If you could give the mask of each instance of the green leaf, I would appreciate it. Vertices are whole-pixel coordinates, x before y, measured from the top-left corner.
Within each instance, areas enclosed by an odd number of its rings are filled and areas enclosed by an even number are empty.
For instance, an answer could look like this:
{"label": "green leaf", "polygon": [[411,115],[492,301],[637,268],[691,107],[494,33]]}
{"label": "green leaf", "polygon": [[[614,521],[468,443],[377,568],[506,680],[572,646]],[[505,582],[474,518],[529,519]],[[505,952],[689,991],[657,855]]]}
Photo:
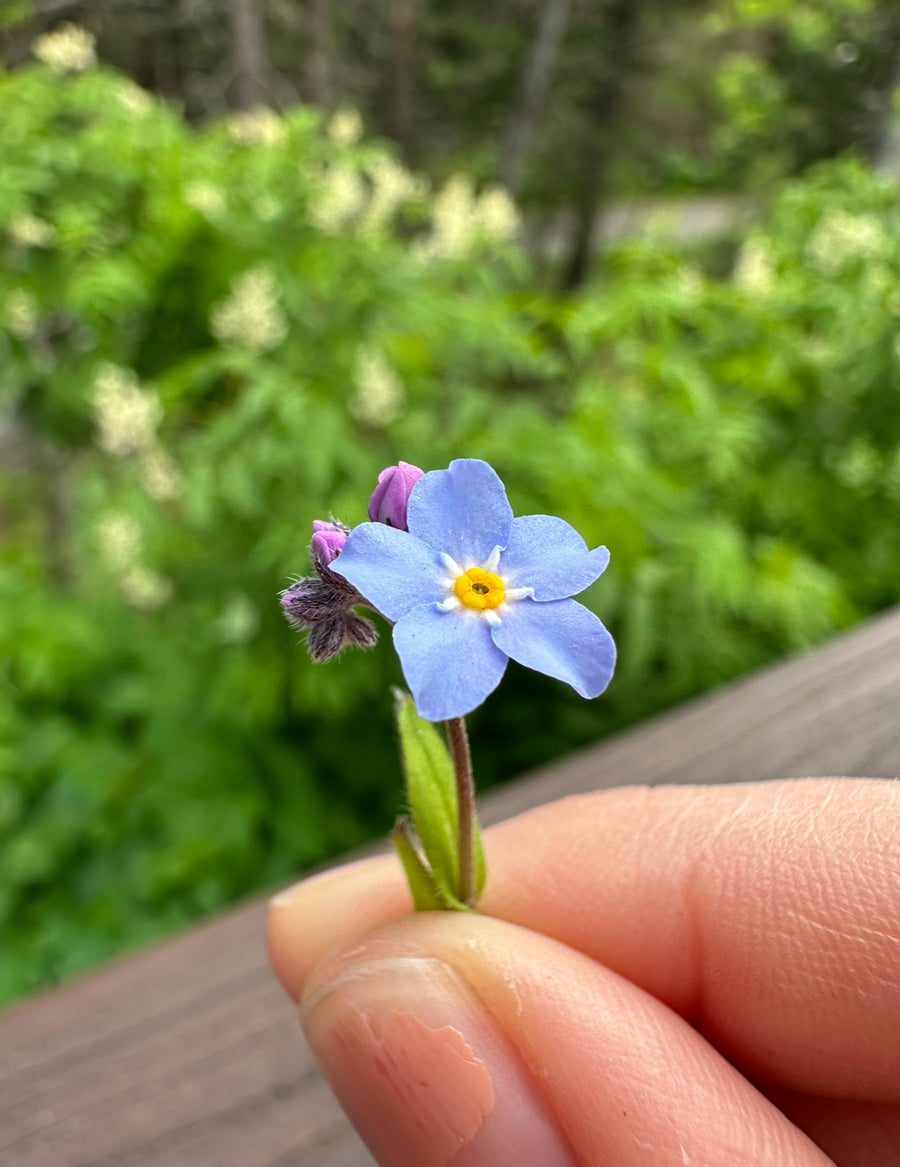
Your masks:
{"label": "green leaf", "polygon": [[[413,847],[413,853],[431,882],[433,889],[445,909],[470,910],[462,898],[459,859],[457,783],[453,763],[443,739],[434,724],[418,716],[411,695],[395,689],[397,723],[406,782],[407,799],[415,828],[424,853],[424,864]],[[486,878],[486,866],[478,819],[473,822],[473,846],[476,900],[483,890]],[[401,854],[409,875],[408,860]],[[410,876],[410,883],[415,900],[416,892]],[[409,842],[410,833],[407,827],[406,837]],[[417,878],[421,883],[421,872],[417,872]]]}
{"label": "green leaf", "polygon": [[405,776],[407,798],[413,821],[436,885],[444,893],[452,895],[459,886],[458,829],[458,814],[454,768],[448,751],[439,733],[433,724],[418,716],[411,696],[397,690],[395,710]]}
{"label": "green leaf", "polygon": [[455,898],[439,888],[432,873],[423,861],[416,848],[409,820],[401,817],[397,821],[390,835],[404,868],[412,896],[415,909],[419,911],[445,910],[449,908],[466,909]]}
{"label": "green leaf", "polygon": [[482,840],[480,825],[476,817],[473,822],[473,848],[475,871],[475,897],[476,901],[481,897],[486,881],[486,863]]}

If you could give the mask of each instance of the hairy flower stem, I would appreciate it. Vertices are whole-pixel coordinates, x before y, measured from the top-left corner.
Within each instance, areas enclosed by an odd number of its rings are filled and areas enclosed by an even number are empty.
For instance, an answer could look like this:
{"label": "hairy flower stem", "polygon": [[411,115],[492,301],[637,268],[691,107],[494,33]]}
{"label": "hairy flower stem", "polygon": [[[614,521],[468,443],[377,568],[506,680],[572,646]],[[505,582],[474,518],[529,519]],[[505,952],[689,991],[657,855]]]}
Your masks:
{"label": "hairy flower stem", "polygon": [[473,838],[475,817],[475,793],[468,737],[464,719],[460,717],[445,721],[455,771],[458,808],[458,851],[460,876],[458,898],[469,907],[475,907],[476,891]]}

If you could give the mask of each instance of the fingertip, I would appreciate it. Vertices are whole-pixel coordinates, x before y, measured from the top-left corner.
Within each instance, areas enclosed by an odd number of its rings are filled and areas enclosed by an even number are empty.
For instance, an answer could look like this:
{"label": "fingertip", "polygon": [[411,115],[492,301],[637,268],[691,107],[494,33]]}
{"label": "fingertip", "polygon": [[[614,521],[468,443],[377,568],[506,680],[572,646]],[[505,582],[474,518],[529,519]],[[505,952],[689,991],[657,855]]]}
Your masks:
{"label": "fingertip", "polygon": [[[900,930],[897,847],[900,806],[896,782],[845,780],[808,780],[715,787],[606,790],[538,808],[485,832],[489,877],[481,911],[557,940],[621,975],[700,1025],[716,1044],[755,1078],[817,1093],[857,1091],[896,1101],[900,1051],[895,1020],[900,986],[896,972],[896,945]],[[269,923],[269,949],[275,971],[291,997],[298,999],[311,969],[331,950],[380,923],[411,912],[399,862],[386,855],[302,884],[276,899]]]}
{"label": "fingertip", "polygon": [[825,1157],[687,1023],[643,991],[579,953],[520,927],[477,914],[421,913],[377,927],[324,960],[307,982],[300,1013],[309,1041],[342,1106],[383,1167],[512,1167],[527,1162],[549,1167],[611,1161],[623,1167],[666,1167],[675,1162],[764,1164],[790,1162],[800,1167],[825,1167]]}
{"label": "fingertip", "polygon": [[531,1161],[545,1167],[577,1167],[577,1159],[547,1100],[515,1048],[461,973],[429,947],[432,933],[450,937],[469,930],[470,922],[456,916],[420,915],[371,932],[359,942],[325,960],[308,982],[301,1005],[301,1018],[308,1041],[341,1105],[382,1167],[508,1167]]}
{"label": "fingertip", "polygon": [[300,1000],[309,971],[331,950],[378,923],[407,914],[413,908],[399,864],[391,854],[362,859],[300,881],[275,895],[270,902],[266,923],[266,947],[273,971],[287,993],[295,1002]]}

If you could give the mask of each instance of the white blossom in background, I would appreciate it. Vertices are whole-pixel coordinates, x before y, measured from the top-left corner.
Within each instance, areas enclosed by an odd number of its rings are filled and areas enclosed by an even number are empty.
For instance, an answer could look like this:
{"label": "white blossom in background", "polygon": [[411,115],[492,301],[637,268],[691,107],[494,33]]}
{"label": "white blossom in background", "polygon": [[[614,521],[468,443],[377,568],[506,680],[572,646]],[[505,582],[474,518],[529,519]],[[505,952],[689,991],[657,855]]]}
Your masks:
{"label": "white blossom in background", "polygon": [[475,210],[476,202],[471,179],[462,173],[451,176],[434,199],[432,210],[432,226],[430,236],[423,240],[419,248],[420,252],[430,257],[441,258],[455,258],[467,254],[471,247],[477,228]]}
{"label": "white blossom in background", "polygon": [[152,110],[153,100],[149,93],[138,85],[126,78],[122,78],[116,90],[116,97],[127,112],[133,116],[138,117],[144,116]]}
{"label": "white blossom in background", "polygon": [[263,222],[271,222],[282,212],[282,206],[279,200],[274,196],[270,194],[263,194],[253,203],[253,209],[258,219]]}
{"label": "white blossom in background", "polygon": [[802,339],[802,351],[811,362],[827,369],[833,366],[836,359],[836,346],[830,334],[819,332],[812,332]]}
{"label": "white blossom in background", "polygon": [[140,525],[136,518],[124,512],[108,512],[99,521],[96,528],[96,537],[102,561],[109,570],[118,575],[137,564],[143,551],[143,539]]}
{"label": "white blossom in background", "polygon": [[48,222],[29,214],[24,214],[12,219],[7,228],[9,234],[14,241],[24,246],[49,247],[56,241],[57,235],[55,228]]}
{"label": "white blossom in background", "polygon": [[503,187],[493,187],[484,191],[478,199],[475,206],[475,215],[477,223],[483,235],[492,240],[503,242],[512,239],[520,229],[521,224],[519,212],[509,193]]}
{"label": "white blossom in background", "polygon": [[185,204],[212,221],[217,219],[223,215],[226,209],[226,197],[220,188],[211,183],[200,181],[186,184],[182,196]]}
{"label": "white blossom in background", "polygon": [[877,218],[871,215],[856,215],[840,210],[832,210],[827,213],[813,230],[807,242],[805,251],[807,259],[812,266],[827,275],[836,275],[852,261],[875,259],[882,254],[887,242],[883,228]]}
{"label": "white blossom in background", "polygon": [[49,67],[54,73],[81,72],[97,64],[94,36],[86,30],[71,23],[65,23],[57,28],[36,38],[31,45],[33,55]]}
{"label": "white blossom in background", "polygon": [[404,203],[422,192],[423,183],[387,155],[381,155],[368,166],[368,173],[372,182],[372,191],[367,209],[361,224],[362,231],[375,232],[384,227]]}
{"label": "white blossom in background", "polygon": [[774,282],[774,269],[768,248],[762,241],[750,239],[741,246],[733,271],[733,281],[736,286],[749,294],[764,295],[770,291]]}
{"label": "white blossom in background", "polygon": [[513,238],[520,229],[520,216],[514,203],[506,191],[499,187],[489,188],[479,196],[475,195],[472,180],[468,175],[459,173],[451,177],[433,200],[431,233],[416,246],[419,254],[429,258],[462,258],[469,254],[480,241],[504,242]]}
{"label": "white blossom in background", "polygon": [[37,304],[33,296],[23,288],[14,288],[7,294],[3,306],[4,321],[9,331],[20,340],[27,340],[34,334],[38,320],[38,313]]}
{"label": "white blossom in background", "polygon": [[258,609],[245,593],[235,593],[225,602],[221,615],[216,623],[216,630],[221,643],[238,644],[249,642],[255,635],[259,625],[260,615]]}
{"label": "white blossom in background", "polygon": [[125,512],[111,511],[104,515],[97,524],[96,535],[102,561],[106,567],[114,576],[124,599],[135,608],[146,611],[153,611],[165,604],[172,594],[172,582],[141,562],[143,550],[143,536],[138,520]]}
{"label": "white blossom in background", "polygon": [[356,109],[349,107],[343,107],[335,112],[330,119],[327,126],[328,137],[337,145],[341,147],[347,147],[356,143],[361,138],[363,131],[362,119]]}
{"label": "white blossom in background", "polygon": [[335,166],[327,170],[321,177],[319,188],[310,205],[310,219],[315,227],[327,234],[337,234],[359,215],[366,201],[367,195],[366,185],[359,173],[351,167]]}
{"label": "white blossom in background", "polygon": [[154,570],[138,563],[123,573],[118,581],[123,597],[133,607],[143,611],[155,611],[162,607],[171,597],[173,589],[171,581]]}
{"label": "white blossom in background", "polygon": [[154,500],[162,502],[169,501],[177,497],[181,488],[181,473],[171,455],[161,446],[157,444],[150,447],[142,456],[140,466],[141,480],[147,492]]}
{"label": "white blossom in background", "polygon": [[253,146],[257,145],[272,146],[282,143],[287,135],[287,129],[281,118],[272,110],[264,106],[260,106],[254,109],[233,114],[226,122],[228,131],[233,140],[242,145]]}
{"label": "white blossom in background", "polygon": [[288,332],[288,321],[279,303],[275,273],[268,265],[262,264],[243,273],[234,279],[229,296],[213,308],[210,319],[211,330],[218,341],[257,352],[270,351],[282,343]]}
{"label": "white blossom in background", "polygon": [[897,279],[893,270],[884,262],[872,262],[867,265],[863,274],[863,289],[866,296],[878,300],[888,296],[897,286]]}
{"label": "white blossom in background", "polygon": [[399,415],[405,400],[404,387],[399,377],[378,348],[366,347],[359,350],[355,377],[356,389],[350,405],[351,410],[357,418],[367,424],[379,427],[387,425]]}
{"label": "white blossom in background", "polygon": [[141,386],[136,373],[109,362],[100,366],[94,378],[93,405],[95,419],[98,429],[98,444],[108,453],[122,457],[147,450],[155,443],[157,429],[163,415],[162,406],[155,391]]}
{"label": "white blossom in background", "polygon": [[681,267],[677,274],[677,285],[680,293],[688,302],[696,302],[701,298],[704,290],[704,282],[702,274],[695,266],[687,264]]}

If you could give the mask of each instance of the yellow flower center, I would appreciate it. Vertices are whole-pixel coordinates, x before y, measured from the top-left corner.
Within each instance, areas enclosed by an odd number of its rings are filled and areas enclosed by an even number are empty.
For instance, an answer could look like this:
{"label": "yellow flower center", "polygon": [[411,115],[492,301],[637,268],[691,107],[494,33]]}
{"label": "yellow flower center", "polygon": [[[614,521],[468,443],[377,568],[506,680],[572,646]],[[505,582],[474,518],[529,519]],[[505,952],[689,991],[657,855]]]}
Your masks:
{"label": "yellow flower center", "polygon": [[505,593],[503,581],[495,574],[474,566],[457,577],[454,584],[455,594],[464,606],[480,611],[497,608],[504,601]]}

